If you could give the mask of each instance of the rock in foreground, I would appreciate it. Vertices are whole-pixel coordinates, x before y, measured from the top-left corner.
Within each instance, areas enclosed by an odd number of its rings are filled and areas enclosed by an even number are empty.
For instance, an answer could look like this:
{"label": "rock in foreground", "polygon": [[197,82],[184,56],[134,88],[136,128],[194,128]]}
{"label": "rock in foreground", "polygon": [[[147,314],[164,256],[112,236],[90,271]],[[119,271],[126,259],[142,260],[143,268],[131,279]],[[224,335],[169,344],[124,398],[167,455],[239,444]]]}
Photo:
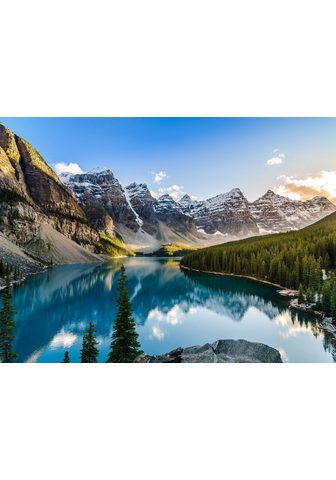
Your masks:
{"label": "rock in foreground", "polygon": [[157,356],[153,356],[142,354],[135,361],[135,363],[283,363],[279,351],[262,343],[256,343],[243,340],[219,340],[213,343],[208,343],[202,346],[196,346],[185,348],[178,348],[166,354]]}

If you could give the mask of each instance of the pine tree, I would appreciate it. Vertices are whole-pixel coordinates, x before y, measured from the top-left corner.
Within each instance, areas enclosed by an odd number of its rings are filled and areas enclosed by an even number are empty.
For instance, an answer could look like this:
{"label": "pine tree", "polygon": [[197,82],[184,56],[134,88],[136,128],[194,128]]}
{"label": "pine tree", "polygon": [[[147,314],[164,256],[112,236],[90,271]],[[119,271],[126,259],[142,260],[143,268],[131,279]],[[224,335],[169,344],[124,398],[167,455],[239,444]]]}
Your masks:
{"label": "pine tree", "polygon": [[119,296],[117,302],[118,306],[118,310],[114,325],[110,350],[107,362],[124,363],[131,363],[141,353],[136,326],[132,315],[132,311],[127,288],[127,278],[124,266],[122,265],[118,282],[118,286]]}
{"label": "pine tree", "polygon": [[69,353],[67,350],[64,355],[63,363],[69,363],[71,362],[70,358]]}
{"label": "pine tree", "polygon": [[304,302],[304,298],[303,287],[301,283],[299,287],[298,299],[298,303],[300,304]]}
{"label": "pine tree", "polygon": [[12,300],[10,278],[8,274],[6,277],[6,282],[2,297],[3,305],[0,314],[0,358],[3,363],[12,363],[16,361],[17,356],[12,350],[12,343],[14,339],[15,335],[15,330],[16,324],[14,318],[15,312],[12,305]]}
{"label": "pine tree", "polygon": [[90,322],[88,330],[84,334],[83,339],[82,348],[80,352],[81,356],[81,363],[97,363],[97,359],[99,352],[96,346],[98,342],[95,335],[94,325]]}
{"label": "pine tree", "polygon": [[334,290],[332,294],[331,295],[330,308],[331,314],[334,320],[336,320],[336,288],[334,288]]}

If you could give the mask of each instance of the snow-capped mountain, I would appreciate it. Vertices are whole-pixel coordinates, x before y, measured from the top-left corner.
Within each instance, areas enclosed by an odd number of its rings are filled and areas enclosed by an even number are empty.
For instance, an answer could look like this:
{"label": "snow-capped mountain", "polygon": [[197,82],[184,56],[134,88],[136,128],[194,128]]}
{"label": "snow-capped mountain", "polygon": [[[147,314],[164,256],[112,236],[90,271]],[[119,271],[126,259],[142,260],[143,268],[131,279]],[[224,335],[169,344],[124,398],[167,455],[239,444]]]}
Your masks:
{"label": "snow-capped mountain", "polygon": [[188,215],[195,219],[198,231],[208,234],[220,234],[240,237],[241,236],[257,235],[259,232],[255,219],[252,217],[248,202],[239,188],[234,188],[230,192],[221,194],[204,201],[194,201],[187,195],[182,198],[179,204],[182,211]]}
{"label": "snow-capped mountain", "polygon": [[250,204],[251,214],[257,223],[260,233],[266,233],[284,232],[290,230],[295,230],[303,228],[317,221],[336,210],[336,207],[326,197],[318,197],[305,201],[292,200],[286,197],[277,194],[269,189],[263,196]]}
{"label": "snow-capped mountain", "polygon": [[299,229],[311,224],[336,210],[336,206],[324,197],[318,197],[305,201],[296,201],[276,194],[270,190],[254,202],[249,202],[238,187],[203,201],[193,200],[189,195],[185,195],[177,203],[168,193],[156,199],[144,183],[132,183],[124,188],[110,170],[99,170],[75,175],[65,174],[61,179],[77,198],[91,225],[98,230],[102,230],[109,235],[119,233],[127,244],[133,248],[146,250],[148,245],[157,246],[163,243],[182,242],[197,245],[208,245],[255,235]]}
{"label": "snow-capped mountain", "polygon": [[120,183],[109,169],[105,170],[100,170],[96,170],[81,174],[66,174],[61,177],[63,182],[75,195],[86,214],[90,223],[99,230],[102,230],[109,235],[113,235],[115,227],[118,231],[118,226],[122,225],[135,232],[139,229],[139,221],[128,200]]}
{"label": "snow-capped mountain", "polygon": [[164,195],[158,199],[154,198],[145,184],[132,183],[124,189],[110,170],[100,170],[79,174],[67,174],[62,176],[62,181],[74,194],[84,211],[91,225],[111,236],[117,233],[123,238],[125,242],[133,248],[146,250],[148,245],[157,248],[163,243],[176,242],[185,242],[195,244],[199,244],[203,236],[197,232],[194,220],[189,216],[184,215],[178,203],[173,200],[169,195]]}
{"label": "snow-capped mountain", "polygon": [[170,195],[166,194],[161,196],[157,199],[152,196],[146,184],[139,184],[133,183],[125,188],[129,198],[131,206],[143,222],[142,229],[162,242],[179,241],[197,243],[202,240],[202,236],[197,232],[195,222],[191,217],[184,214],[180,206]]}

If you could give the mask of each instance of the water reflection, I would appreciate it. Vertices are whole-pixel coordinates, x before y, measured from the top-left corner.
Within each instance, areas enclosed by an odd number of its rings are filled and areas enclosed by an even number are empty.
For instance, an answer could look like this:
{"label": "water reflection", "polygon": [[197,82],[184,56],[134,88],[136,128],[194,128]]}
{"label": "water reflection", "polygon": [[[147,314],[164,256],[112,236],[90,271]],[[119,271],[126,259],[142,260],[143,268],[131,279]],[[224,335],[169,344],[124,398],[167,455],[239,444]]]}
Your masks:
{"label": "water reflection", "polygon": [[[289,311],[287,300],[276,293],[273,287],[239,278],[181,272],[177,261],[151,258],[131,258],[124,259],[129,281],[129,290],[142,347],[148,353],[161,353],[176,347],[203,343],[221,338],[244,338],[269,344],[280,350],[285,361],[332,361],[336,359],[336,346],[333,337],[320,331],[314,317],[303,312]],[[117,259],[105,265],[81,265],[57,267],[43,275],[36,275],[14,290],[14,301],[17,312],[17,335],[15,347],[21,361],[61,361],[65,350],[69,350],[73,361],[78,361],[83,333],[90,321],[94,322],[100,343],[100,361],[106,360],[113,321],[116,312],[117,280],[121,260]]]}

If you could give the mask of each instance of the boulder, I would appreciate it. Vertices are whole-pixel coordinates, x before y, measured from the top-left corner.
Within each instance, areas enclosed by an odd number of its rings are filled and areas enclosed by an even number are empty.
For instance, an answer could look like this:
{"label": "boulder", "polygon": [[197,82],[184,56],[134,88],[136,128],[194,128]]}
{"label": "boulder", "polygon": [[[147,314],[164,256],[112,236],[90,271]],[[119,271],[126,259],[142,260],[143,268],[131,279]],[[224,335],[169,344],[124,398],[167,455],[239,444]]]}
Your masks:
{"label": "boulder", "polygon": [[244,340],[218,340],[213,343],[208,343],[202,346],[194,346],[186,348],[178,348],[166,354],[155,356],[143,354],[135,359],[134,363],[283,363],[279,351],[262,343],[251,342]]}

